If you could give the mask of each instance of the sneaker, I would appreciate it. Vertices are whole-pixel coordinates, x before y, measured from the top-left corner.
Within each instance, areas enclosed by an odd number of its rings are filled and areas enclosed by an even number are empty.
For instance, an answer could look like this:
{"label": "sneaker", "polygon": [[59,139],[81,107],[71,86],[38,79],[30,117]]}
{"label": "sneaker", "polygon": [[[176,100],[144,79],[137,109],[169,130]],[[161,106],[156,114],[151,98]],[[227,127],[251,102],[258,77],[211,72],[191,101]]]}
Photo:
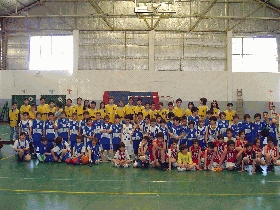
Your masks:
{"label": "sneaker", "polygon": [[115,163],[114,166],[116,167],[120,167],[120,165]]}
{"label": "sneaker", "polygon": [[273,170],[274,166],[273,165],[269,165],[268,167],[267,165],[267,172],[271,172]]}
{"label": "sneaker", "polygon": [[258,166],[256,166],[255,172],[263,172],[263,171],[262,167]]}
{"label": "sneaker", "polygon": [[129,164],[126,164],[122,167],[127,168],[129,167]]}
{"label": "sneaker", "polygon": [[249,168],[247,164],[244,168],[244,171],[248,171]]}
{"label": "sneaker", "polygon": [[93,166],[93,163],[91,162],[89,162],[88,166],[91,167]]}
{"label": "sneaker", "polygon": [[109,161],[113,160],[107,156],[106,160]]}
{"label": "sneaker", "polygon": [[61,159],[58,159],[58,162],[61,163]]}
{"label": "sneaker", "polygon": [[22,162],[23,160],[23,158],[20,158],[18,155],[18,162]]}
{"label": "sneaker", "polygon": [[177,167],[178,172],[186,171],[186,168]]}

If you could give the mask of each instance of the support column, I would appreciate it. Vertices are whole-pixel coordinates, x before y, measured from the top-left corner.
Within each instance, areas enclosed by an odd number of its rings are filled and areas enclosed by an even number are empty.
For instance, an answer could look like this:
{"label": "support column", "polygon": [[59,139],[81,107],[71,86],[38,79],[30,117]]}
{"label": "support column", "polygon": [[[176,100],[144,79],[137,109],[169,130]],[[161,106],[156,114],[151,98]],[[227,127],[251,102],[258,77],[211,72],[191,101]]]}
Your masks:
{"label": "support column", "polygon": [[149,31],[149,59],[148,57],[149,61],[149,71],[155,71],[155,31],[153,30],[151,31]]}
{"label": "support column", "polygon": [[0,69],[2,70],[6,70],[7,68],[7,33],[5,31],[4,19],[2,19],[0,20],[1,24],[1,50],[0,55],[2,59],[1,58],[1,62]]}
{"label": "support column", "polygon": [[280,57],[279,59],[280,55],[280,36],[278,36],[276,40],[277,42],[278,58],[278,72],[280,72]]}
{"label": "support column", "polygon": [[78,73],[79,56],[79,30],[73,30],[73,76],[76,77]]}
{"label": "support column", "polygon": [[233,84],[232,67],[232,31],[227,31],[227,61],[226,68],[228,76],[227,87],[227,100],[228,102],[232,102],[233,98]]}

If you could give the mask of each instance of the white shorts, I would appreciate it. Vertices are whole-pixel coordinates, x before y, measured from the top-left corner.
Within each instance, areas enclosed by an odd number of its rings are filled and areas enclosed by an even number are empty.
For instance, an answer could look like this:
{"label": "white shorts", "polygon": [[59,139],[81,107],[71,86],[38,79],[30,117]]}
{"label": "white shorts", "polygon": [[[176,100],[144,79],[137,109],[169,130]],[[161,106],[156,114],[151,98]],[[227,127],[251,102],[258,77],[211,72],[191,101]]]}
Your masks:
{"label": "white shorts", "polygon": [[226,169],[230,167],[234,167],[235,165],[236,164],[231,162],[227,162],[225,163]]}
{"label": "white shorts", "polygon": [[133,150],[133,146],[131,145],[127,146],[127,144],[125,147],[128,153],[128,155],[132,155],[134,151]]}

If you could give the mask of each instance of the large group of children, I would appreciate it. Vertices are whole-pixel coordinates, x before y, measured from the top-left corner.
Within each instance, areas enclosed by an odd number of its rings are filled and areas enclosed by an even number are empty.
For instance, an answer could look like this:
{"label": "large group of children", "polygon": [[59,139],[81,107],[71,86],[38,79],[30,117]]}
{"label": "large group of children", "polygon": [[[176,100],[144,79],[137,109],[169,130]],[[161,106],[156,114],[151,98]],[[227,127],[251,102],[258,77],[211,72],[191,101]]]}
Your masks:
{"label": "large group of children", "polygon": [[[178,171],[201,170],[209,170],[218,171],[223,169],[244,171],[251,165],[252,173],[264,170],[261,166],[267,165],[267,170],[271,171],[275,165],[280,166],[279,155],[277,144],[277,133],[276,120],[270,118],[268,112],[256,113],[252,121],[249,114],[244,114],[244,120],[240,122],[239,117],[232,108],[232,103],[227,103],[227,110],[221,113],[217,101],[213,100],[210,109],[206,106],[207,98],[201,98],[199,107],[194,106],[193,102],[189,102],[186,110],[181,106],[182,100],[177,98],[175,107],[173,102],[168,102],[168,109],[164,108],[163,103],[159,102],[157,111],[155,102],[146,102],[142,107],[142,98],[137,98],[137,105],[133,105],[133,97],[129,98],[127,106],[120,100],[119,106],[115,105],[113,97],[109,97],[109,104],[101,102],[99,110],[96,106],[96,102],[86,100],[82,106],[82,98],[77,98],[77,105],[72,106],[72,100],[68,99],[64,108],[56,104],[52,100],[46,105],[45,98],[41,97],[39,106],[29,105],[28,98],[24,99],[24,103],[18,111],[17,102],[13,102],[12,108],[9,113],[9,120],[11,131],[10,139],[13,140],[15,135],[19,134],[14,143],[14,149],[17,153],[19,161],[28,161],[32,158],[37,158],[41,162],[65,162],[69,164],[86,164],[90,166],[109,161],[116,167],[132,167],[145,168],[152,167],[170,171],[174,166]],[[109,156],[112,149],[114,154],[111,160]]]}

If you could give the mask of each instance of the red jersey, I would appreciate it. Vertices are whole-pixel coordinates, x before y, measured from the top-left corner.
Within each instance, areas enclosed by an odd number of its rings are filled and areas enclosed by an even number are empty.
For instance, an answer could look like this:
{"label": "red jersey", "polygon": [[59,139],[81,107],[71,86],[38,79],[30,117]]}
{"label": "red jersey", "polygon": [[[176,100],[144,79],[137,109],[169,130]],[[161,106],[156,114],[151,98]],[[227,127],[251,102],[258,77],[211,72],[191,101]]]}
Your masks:
{"label": "red jersey", "polygon": [[242,143],[239,138],[236,142],[236,147],[240,147],[241,146],[243,148],[245,148],[245,144],[249,143],[248,142],[245,138]]}
{"label": "red jersey", "polygon": [[[149,148],[150,152],[151,153],[149,154],[153,154],[152,153],[153,144],[156,143],[157,146],[163,148],[164,142],[165,141],[159,142],[158,139],[154,139],[156,140],[153,140],[153,142],[150,146]],[[160,150],[156,150],[155,152],[155,156],[156,156],[155,158],[157,158],[159,157],[158,151]],[[154,158],[154,156],[152,155],[151,156],[150,160],[151,158],[151,162],[152,161],[156,160]]]}
{"label": "red jersey", "polygon": [[215,156],[214,157],[213,161],[217,163],[219,163],[221,157],[225,149],[227,144],[225,143],[227,142],[222,142],[224,143],[220,144],[219,141],[215,141],[215,146],[217,147],[217,151]]}
{"label": "red jersey", "polygon": [[272,149],[268,144],[265,152],[265,153],[269,153],[271,156],[276,157],[277,157],[278,151],[277,145],[276,147],[275,145]]}
{"label": "red jersey", "polygon": [[206,166],[208,166],[211,162],[214,152],[213,148],[212,151],[209,151],[208,147],[206,150],[207,151],[207,155],[206,159],[207,157],[206,162]]}
{"label": "red jersey", "polygon": [[174,149],[171,145],[169,149],[171,150],[171,158],[177,159],[178,153],[178,149],[176,148]]}
{"label": "red jersey", "polygon": [[262,152],[262,147],[260,146],[257,148],[254,144],[253,146],[253,152],[254,150],[257,154],[258,153]]}
{"label": "red jersey", "polygon": [[200,146],[198,146],[195,150],[194,146],[191,146],[190,149],[192,155],[192,159],[194,163],[198,164],[198,160],[199,156]]}
{"label": "red jersey", "polygon": [[235,149],[234,148],[231,152],[228,148],[227,151],[226,158],[226,162],[228,162],[235,163],[236,161],[236,157],[238,153],[239,152]]}
{"label": "red jersey", "polygon": [[250,151],[252,152],[248,152],[245,148],[242,154],[242,158],[247,157],[249,159],[249,163],[247,164],[252,165],[253,163],[253,161],[256,157],[256,152],[253,150]]}

